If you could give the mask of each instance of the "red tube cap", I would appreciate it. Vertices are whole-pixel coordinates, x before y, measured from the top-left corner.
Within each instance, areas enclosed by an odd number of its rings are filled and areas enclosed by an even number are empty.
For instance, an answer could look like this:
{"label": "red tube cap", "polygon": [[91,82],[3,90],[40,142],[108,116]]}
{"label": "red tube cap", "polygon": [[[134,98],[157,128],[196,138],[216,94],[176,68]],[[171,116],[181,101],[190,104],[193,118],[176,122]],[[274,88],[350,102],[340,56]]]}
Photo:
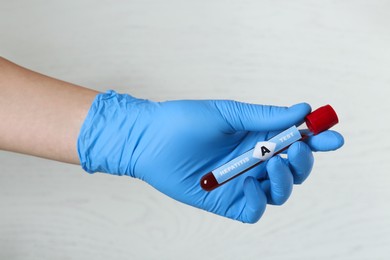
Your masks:
{"label": "red tube cap", "polygon": [[339,121],[336,113],[333,108],[329,105],[326,105],[319,108],[307,115],[305,119],[306,123],[306,124],[309,129],[313,134],[317,134],[326,130],[337,124]]}

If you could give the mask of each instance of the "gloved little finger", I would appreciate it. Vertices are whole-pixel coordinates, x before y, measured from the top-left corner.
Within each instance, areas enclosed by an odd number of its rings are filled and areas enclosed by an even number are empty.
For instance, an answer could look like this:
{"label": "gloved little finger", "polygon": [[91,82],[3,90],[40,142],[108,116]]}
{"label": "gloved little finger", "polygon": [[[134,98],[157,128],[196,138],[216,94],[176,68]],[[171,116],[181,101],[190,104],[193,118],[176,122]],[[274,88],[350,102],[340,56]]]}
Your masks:
{"label": "gloved little finger", "polygon": [[256,223],[260,219],[264,212],[266,207],[267,202],[267,198],[263,191],[260,187],[260,183],[253,177],[248,177],[244,180],[243,187],[246,200],[246,203],[239,217],[240,220],[245,223]]}

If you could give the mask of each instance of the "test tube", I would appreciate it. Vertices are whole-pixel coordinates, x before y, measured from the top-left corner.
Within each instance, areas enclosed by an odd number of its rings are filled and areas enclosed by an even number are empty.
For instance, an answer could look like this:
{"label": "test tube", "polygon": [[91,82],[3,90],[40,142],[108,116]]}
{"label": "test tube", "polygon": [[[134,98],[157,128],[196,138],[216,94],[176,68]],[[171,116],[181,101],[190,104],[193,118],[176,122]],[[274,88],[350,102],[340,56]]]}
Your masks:
{"label": "test tube", "polygon": [[305,118],[305,122],[307,129],[298,130],[297,126],[293,126],[266,141],[258,142],[255,147],[206,174],[200,179],[200,186],[206,191],[210,191],[226,183],[247,171],[271,158],[287,149],[293,142],[304,140],[310,136],[320,133],[330,128],[338,123],[338,118],[336,113],[330,105],[325,105],[308,114]]}

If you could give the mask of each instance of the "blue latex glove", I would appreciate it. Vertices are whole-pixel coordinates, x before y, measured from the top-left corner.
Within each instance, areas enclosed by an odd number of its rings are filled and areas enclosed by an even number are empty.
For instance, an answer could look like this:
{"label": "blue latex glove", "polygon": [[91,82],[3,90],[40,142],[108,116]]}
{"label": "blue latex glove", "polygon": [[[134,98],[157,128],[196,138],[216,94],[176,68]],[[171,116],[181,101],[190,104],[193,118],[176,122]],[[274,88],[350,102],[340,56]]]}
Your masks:
{"label": "blue latex glove", "polygon": [[288,108],[256,105],[226,100],[190,100],[159,102],[139,99],[112,91],[97,95],[81,129],[78,141],[78,150],[82,168],[90,173],[98,171],[118,175],[128,175],[145,181],[163,193],[181,202],[230,218],[248,223],[254,223],[261,217],[267,204],[281,205],[287,200],[292,191],[293,183],[300,184],[308,177],[313,165],[312,150],[324,151],[337,149],[343,145],[343,137],[335,131],[327,131],[309,139],[306,144],[302,142],[294,143],[288,150],[288,160],[277,156],[210,192],[203,191],[199,183],[202,176],[253,147],[259,141],[265,140],[271,131],[281,131],[301,122],[311,109],[308,104],[302,103]]}

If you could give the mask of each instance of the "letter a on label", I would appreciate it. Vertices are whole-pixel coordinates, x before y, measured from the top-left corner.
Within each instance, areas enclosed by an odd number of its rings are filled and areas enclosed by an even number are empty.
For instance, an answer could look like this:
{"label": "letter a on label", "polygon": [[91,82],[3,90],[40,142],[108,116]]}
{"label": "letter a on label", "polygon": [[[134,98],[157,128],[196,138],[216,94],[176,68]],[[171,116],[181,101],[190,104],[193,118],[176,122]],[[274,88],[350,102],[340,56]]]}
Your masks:
{"label": "letter a on label", "polygon": [[263,156],[267,153],[270,153],[270,150],[266,149],[268,148],[264,146],[261,147],[262,156]]}
{"label": "letter a on label", "polygon": [[267,160],[272,157],[275,151],[276,144],[272,142],[258,142],[255,147],[252,155],[253,157],[261,160],[262,161],[263,161]]}

